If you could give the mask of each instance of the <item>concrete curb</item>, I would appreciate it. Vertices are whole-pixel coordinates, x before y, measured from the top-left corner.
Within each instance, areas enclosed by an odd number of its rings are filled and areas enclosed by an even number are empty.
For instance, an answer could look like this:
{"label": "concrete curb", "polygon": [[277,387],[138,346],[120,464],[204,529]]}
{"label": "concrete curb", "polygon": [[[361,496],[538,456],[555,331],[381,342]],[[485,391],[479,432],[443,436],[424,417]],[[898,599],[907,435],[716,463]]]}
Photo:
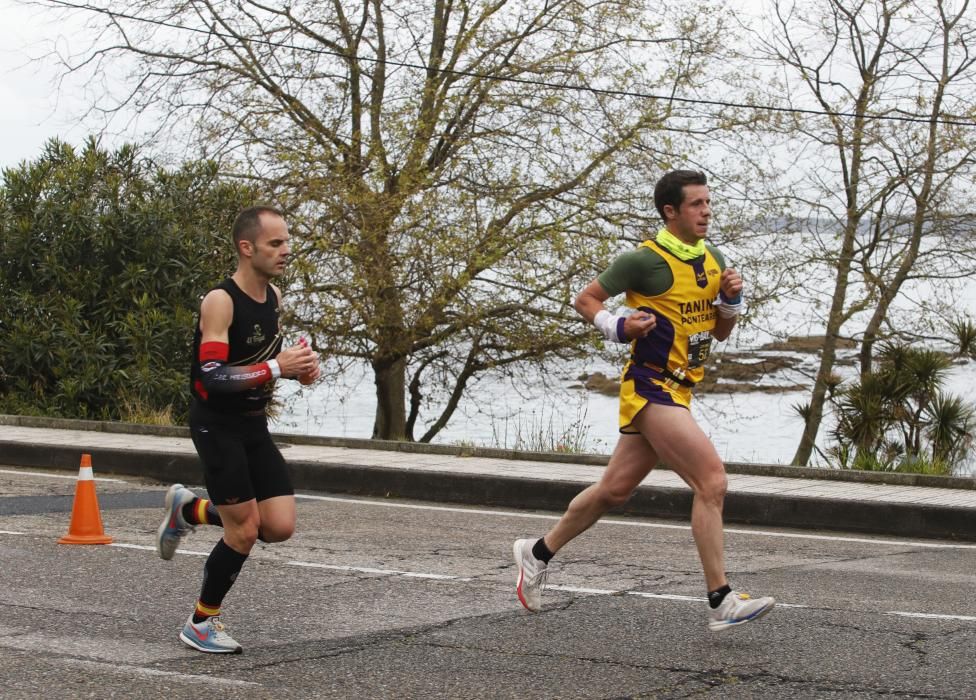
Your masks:
{"label": "concrete curb", "polygon": [[[507,476],[423,471],[342,463],[288,460],[296,489],[364,496],[426,500],[464,504],[561,511],[585,485],[578,482]],[[902,503],[838,500],[787,495],[729,492],[725,505],[725,521],[731,524],[840,530],[892,536],[969,540],[976,541],[976,519],[972,509]],[[199,483],[202,475],[196,455],[91,446],[37,445],[0,441],[1,462],[28,467],[76,469],[80,450],[90,453],[98,472],[147,477],[163,482]],[[690,490],[642,486],[624,507],[614,512],[632,515],[688,521],[691,507]]]}
{"label": "concrete curb", "polygon": [[[609,455],[519,451],[506,449],[379,440],[275,433],[275,441],[290,444],[394,451],[415,454],[430,454],[586,465],[602,467],[608,463]],[[756,463],[726,462],[726,469],[729,474],[739,474],[907,486],[916,486],[976,490],[976,478],[902,473],[874,472]],[[189,429],[184,426],[164,426],[0,414],[0,425],[156,436],[189,438]]]}

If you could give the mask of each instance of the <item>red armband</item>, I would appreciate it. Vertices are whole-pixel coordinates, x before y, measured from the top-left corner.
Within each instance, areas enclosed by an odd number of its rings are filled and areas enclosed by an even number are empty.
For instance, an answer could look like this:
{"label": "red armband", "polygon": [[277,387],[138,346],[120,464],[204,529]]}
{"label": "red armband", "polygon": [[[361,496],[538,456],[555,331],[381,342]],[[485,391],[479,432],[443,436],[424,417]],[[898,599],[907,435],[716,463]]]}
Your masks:
{"label": "red armband", "polygon": [[229,347],[228,343],[216,341],[201,343],[199,350],[199,359],[201,362],[216,361],[226,361],[229,357]]}

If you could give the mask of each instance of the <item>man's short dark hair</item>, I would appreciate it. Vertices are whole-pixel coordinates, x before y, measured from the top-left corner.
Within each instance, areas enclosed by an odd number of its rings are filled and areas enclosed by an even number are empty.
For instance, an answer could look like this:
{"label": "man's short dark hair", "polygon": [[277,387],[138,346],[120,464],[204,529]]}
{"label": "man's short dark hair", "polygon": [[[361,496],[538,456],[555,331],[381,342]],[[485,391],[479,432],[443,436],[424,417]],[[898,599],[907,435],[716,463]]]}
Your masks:
{"label": "man's short dark hair", "polygon": [[665,205],[670,205],[677,211],[683,202],[684,195],[683,188],[687,185],[707,185],[707,177],[702,171],[682,170],[673,170],[662,176],[655,186],[654,195],[655,205],[662,219],[666,220],[664,209]]}
{"label": "man's short dark hair", "polygon": [[236,249],[240,241],[247,240],[254,243],[261,229],[260,215],[263,213],[272,214],[283,218],[282,212],[276,208],[268,205],[257,205],[245,209],[239,213],[234,222],[232,229],[233,241]]}

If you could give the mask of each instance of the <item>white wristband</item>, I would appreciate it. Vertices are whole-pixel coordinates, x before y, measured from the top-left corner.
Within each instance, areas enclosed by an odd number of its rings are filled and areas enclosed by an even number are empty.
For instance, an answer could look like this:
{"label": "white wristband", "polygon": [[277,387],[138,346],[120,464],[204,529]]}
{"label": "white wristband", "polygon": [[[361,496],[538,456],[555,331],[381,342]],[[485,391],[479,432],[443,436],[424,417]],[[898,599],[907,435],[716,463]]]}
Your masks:
{"label": "white wristband", "polygon": [[745,305],[741,300],[737,303],[730,303],[719,299],[714,303],[717,308],[717,312],[720,317],[725,319],[734,318],[741,314]]}
{"label": "white wristband", "polygon": [[281,376],[281,372],[279,364],[275,359],[269,359],[267,363],[275,380]]}
{"label": "white wristband", "polygon": [[607,309],[603,309],[596,314],[593,321],[594,325],[603,335],[606,339],[614,342],[623,343],[630,342],[623,335],[623,323],[626,317],[612,314]]}

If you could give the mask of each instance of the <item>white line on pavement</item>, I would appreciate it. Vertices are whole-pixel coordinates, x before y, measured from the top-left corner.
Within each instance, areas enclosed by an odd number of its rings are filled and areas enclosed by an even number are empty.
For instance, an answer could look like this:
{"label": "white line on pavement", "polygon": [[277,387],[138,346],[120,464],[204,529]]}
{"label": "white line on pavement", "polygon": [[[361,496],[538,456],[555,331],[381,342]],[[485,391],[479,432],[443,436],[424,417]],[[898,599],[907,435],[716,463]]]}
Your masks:
{"label": "white line on pavement", "polygon": [[340,571],[347,571],[361,573],[369,573],[435,580],[449,580],[463,582],[469,582],[474,579],[450,575],[415,572],[399,570],[390,570],[366,567],[356,567],[344,565],[330,565],[312,562],[292,561],[288,561],[285,565],[311,568],[315,568]]}
{"label": "white line on pavement", "polygon": [[[127,543],[111,542],[109,546],[121,548],[132,549],[155,552],[156,550],[155,546],[150,546]],[[210,552],[190,550],[181,549],[177,549],[176,553],[195,556],[209,556]]]}
{"label": "white line on pavement", "polygon": [[[546,589],[578,593],[598,595],[627,595],[649,599],[670,600],[686,602],[694,602],[698,603],[707,602],[707,598],[674,594],[666,594],[637,591],[617,591],[606,589],[587,588],[558,585],[549,585]],[[776,607],[797,608],[810,608],[806,605],[796,604],[788,604],[777,602]]]}
{"label": "white line on pavement", "polygon": [[243,686],[248,687],[261,686],[260,683],[218,677],[211,675],[189,674],[117,663],[108,663],[81,659],[66,658],[59,660],[66,665],[79,666],[103,672],[121,675],[129,675],[155,677],[166,677],[198,683],[227,686]]}
{"label": "white line on pavement", "polygon": [[888,611],[884,614],[913,618],[940,619],[967,621],[976,621],[976,617],[970,616],[921,613],[896,611]]}
{"label": "white line on pavement", "polygon": [[[284,565],[305,568],[379,574],[392,577],[411,578],[462,582],[470,582],[475,579],[450,575],[400,570],[390,570],[371,567],[356,567],[345,565],[331,565],[315,562],[289,561]],[[549,585],[547,589],[552,590],[590,595],[614,596],[627,595],[651,599],[701,603],[707,600],[701,597],[637,591],[622,591],[607,589],[558,585]],[[904,611],[886,611],[881,614],[914,618],[976,622],[976,617],[959,615],[924,613]],[[155,547],[128,543],[113,542],[108,546],[129,549],[155,552]],[[208,556],[209,552],[178,549],[177,553],[199,556]],[[792,604],[777,602],[777,607],[790,608],[812,608],[803,604]],[[0,534],[11,534],[24,535],[27,533],[16,533],[0,530]],[[270,558],[265,561],[275,561]]]}
{"label": "white line on pavement", "polygon": [[[72,480],[77,480],[78,474],[70,475],[65,475],[40,472],[29,472],[17,470],[8,470],[0,469],[0,473],[22,476],[34,476],[48,478]],[[96,476],[95,481],[119,483],[127,483],[125,480],[101,477]]]}
{"label": "white line on pavement", "polygon": [[[394,508],[438,511],[445,512],[550,520],[558,520],[559,516],[544,514],[470,508],[400,503],[362,499],[296,494],[296,499],[314,500]],[[969,550],[976,549],[976,544],[937,543],[896,540],[877,538],[865,538],[740,529],[726,527],[723,532],[738,534],[798,539],[876,544],[937,549],[956,549]],[[690,530],[690,525],[682,525],[644,522],[608,517],[600,520],[598,524],[661,529]]]}
{"label": "white line on pavement", "polygon": [[[866,538],[755,530],[748,530],[726,527],[723,532],[733,534],[825,541],[878,544],[892,546],[939,549],[976,550],[976,544],[937,543],[873,538]],[[544,514],[470,508],[399,503],[361,499],[303,494],[296,494],[297,499],[326,501],[383,507],[461,513],[549,520],[557,520],[559,516]],[[690,531],[690,526],[686,525],[640,522],[609,517],[600,520],[598,524],[634,527],[681,530]],[[36,476],[65,479],[76,479],[76,476],[70,476],[0,469],[0,473]],[[124,480],[96,477],[96,481],[126,483]]]}

